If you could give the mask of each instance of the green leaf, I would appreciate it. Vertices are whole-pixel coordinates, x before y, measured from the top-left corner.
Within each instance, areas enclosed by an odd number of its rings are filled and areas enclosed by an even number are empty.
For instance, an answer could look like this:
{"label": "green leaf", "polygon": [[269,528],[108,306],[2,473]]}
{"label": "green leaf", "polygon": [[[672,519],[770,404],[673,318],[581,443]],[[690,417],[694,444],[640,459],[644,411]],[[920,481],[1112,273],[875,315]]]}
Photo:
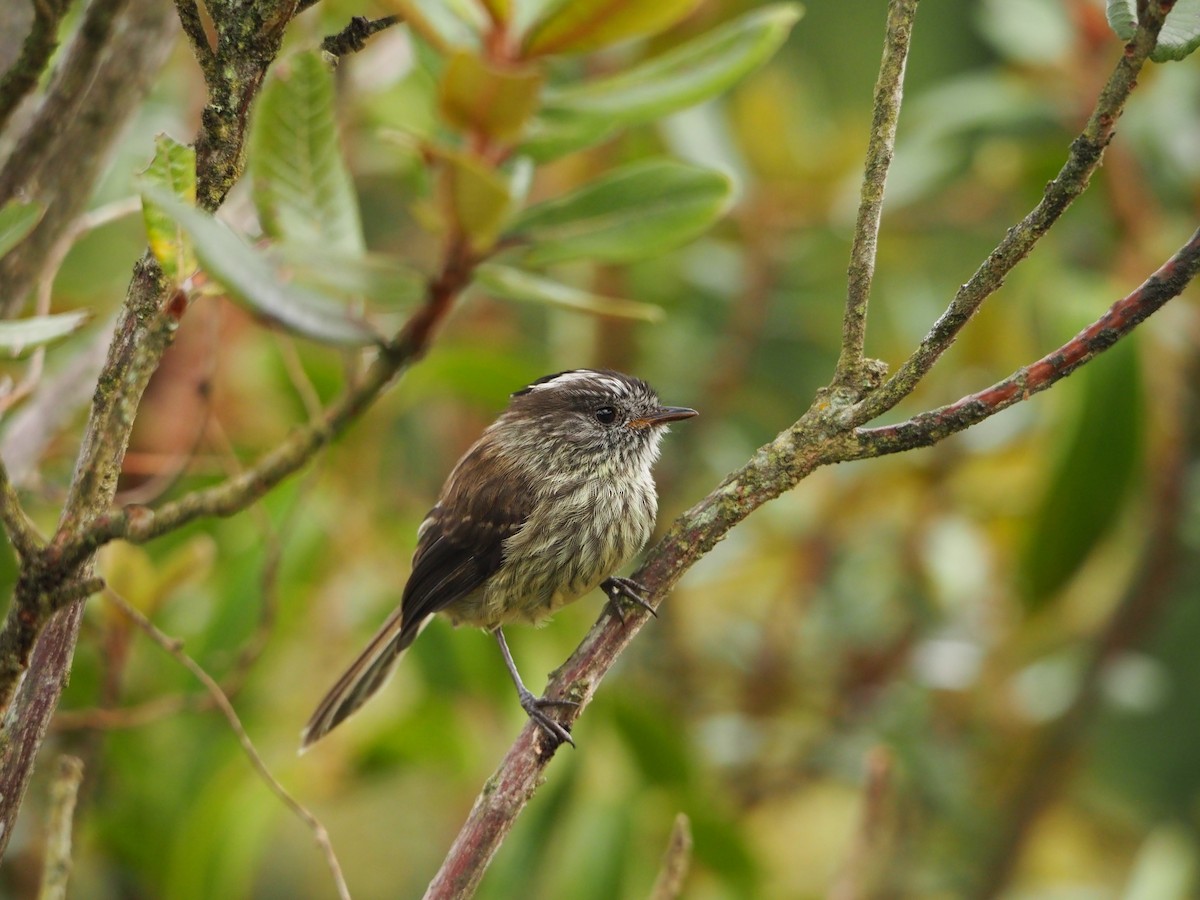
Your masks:
{"label": "green leaf", "polygon": [[536,275],[508,267],[487,263],[477,269],[477,283],[491,293],[514,301],[538,303],[595,315],[652,322],[661,321],[665,315],[661,307],[626,299],[596,294]]}
{"label": "green leaf", "polygon": [[444,177],[457,225],[470,239],[473,248],[480,251],[491,247],[511,215],[513,202],[509,186],[496,171],[468,153],[444,152],[442,156],[445,162]]}
{"label": "green leaf", "polygon": [[480,0],[481,5],[486,9],[493,20],[501,24],[506,24],[511,20],[513,11],[512,6],[512,0]]}
{"label": "green leaf", "polygon": [[422,274],[390,257],[372,254],[349,256],[331,248],[287,243],[270,247],[269,256],[280,261],[296,282],[313,287],[320,292],[347,298],[367,297],[391,305],[405,305],[419,300],[424,292],[426,279]]}
{"label": "green leaf", "polygon": [[783,3],[756,10],[652,59],[612,76],[546,92],[545,111],[587,116],[624,124],[632,124],[655,120],[718,95],[773,56],[803,13],[801,7],[792,3]]}
{"label": "green leaf", "polygon": [[356,193],[341,153],[337,131],[333,77],[317,53],[307,51],[290,58],[286,66],[276,67],[276,72],[263,91],[251,135],[251,164],[255,204],[265,232],[272,237],[303,244],[328,246],[349,255],[365,251]]}
{"label": "green leaf", "polygon": [[1036,611],[1049,605],[1111,530],[1125,506],[1130,487],[1137,476],[1144,423],[1142,417],[1142,383],[1135,339],[1125,339],[1091,362],[1062,387],[1080,403],[1080,414],[1068,438],[1033,520],[1021,563],[1021,584],[1026,607]]}
{"label": "green leaf", "polygon": [[[143,218],[150,249],[171,282],[177,284],[198,268],[194,250],[180,226],[153,203],[143,200]],[[178,142],[163,133],[155,136],[155,155],[143,175],[144,180],[194,207],[196,196],[195,167],[195,154],[193,148]]]}
{"label": "green leaf", "polygon": [[283,282],[283,275],[268,258],[247,244],[215,218],[193,207],[187,206],[161,189],[148,186],[143,189],[142,194],[181,226],[191,239],[200,263],[209,276],[222,285],[233,299],[251,311],[276,322],[293,333],[321,342],[338,345],[363,345],[378,342],[382,339],[368,324],[353,316],[336,302],[313,290]]}
{"label": "green leaf", "polygon": [[721,173],[666,160],[650,160],[621,168],[564,197],[530,207],[515,221],[509,237],[530,244],[522,260],[526,265],[540,265],[585,258],[608,262],[625,262],[652,257],[698,236],[722,215],[731,203],[734,188],[729,178]]}
{"label": "green leaf", "polygon": [[[1200,44],[1200,0],[1178,0],[1167,15],[1156,46],[1150,57],[1155,63],[1181,60],[1191,54]],[[1107,0],[1106,13],[1111,28],[1123,40],[1128,41],[1133,37],[1137,26],[1136,0]]]}
{"label": "green leaf", "polygon": [[643,0],[561,0],[550,6],[532,26],[525,41],[523,52],[525,56],[586,52],[634,38],[652,35],[665,30],[684,18],[696,5],[697,0],[660,0],[648,3]]}
{"label": "green leaf", "polygon": [[618,124],[611,120],[583,115],[576,115],[560,110],[543,109],[531,122],[519,150],[520,154],[536,162],[547,162],[584,148],[600,143],[614,131]]}
{"label": "green leaf", "polygon": [[15,357],[28,350],[53,343],[67,337],[85,324],[90,318],[89,311],[73,311],[65,313],[32,317],[16,320],[0,321],[0,347],[6,350]]}
{"label": "green leaf", "polygon": [[41,203],[11,200],[0,209],[0,259],[4,256],[30,233],[40,220],[46,209]]}
{"label": "green leaf", "polygon": [[449,123],[464,131],[476,131],[501,140],[510,140],[518,135],[537,108],[542,80],[540,71],[532,67],[497,67],[473,53],[461,49],[452,55],[443,73],[439,93],[439,100],[443,114]]}

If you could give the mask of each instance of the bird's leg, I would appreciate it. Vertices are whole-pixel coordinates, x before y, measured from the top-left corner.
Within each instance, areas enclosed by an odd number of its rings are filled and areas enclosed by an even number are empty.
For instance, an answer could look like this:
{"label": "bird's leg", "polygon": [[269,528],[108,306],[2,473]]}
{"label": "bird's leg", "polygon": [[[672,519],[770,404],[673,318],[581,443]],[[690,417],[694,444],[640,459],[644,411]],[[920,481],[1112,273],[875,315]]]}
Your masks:
{"label": "bird's leg", "polygon": [[496,627],[492,632],[498,642],[505,664],[517,690],[520,704],[529,717],[557,744],[567,743],[574,747],[575,743],[566,727],[546,714],[544,706],[579,706],[574,700],[554,700],[535,697],[525,686],[516,667],[502,631],[500,627]]}
{"label": "bird's leg", "polygon": [[626,620],[621,605],[621,597],[626,598],[647,611],[653,616],[657,617],[657,613],[644,596],[648,591],[646,587],[633,579],[617,576],[612,576],[603,581],[600,586],[608,597],[607,606],[610,612],[624,624]]}

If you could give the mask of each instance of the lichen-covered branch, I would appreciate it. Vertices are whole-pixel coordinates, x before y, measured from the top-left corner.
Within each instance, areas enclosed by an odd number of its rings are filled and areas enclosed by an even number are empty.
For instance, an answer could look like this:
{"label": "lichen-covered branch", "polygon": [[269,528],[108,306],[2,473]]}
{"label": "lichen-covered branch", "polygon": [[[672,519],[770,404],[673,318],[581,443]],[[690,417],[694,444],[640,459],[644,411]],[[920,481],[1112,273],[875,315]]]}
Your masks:
{"label": "lichen-covered branch", "polygon": [[[45,549],[24,563],[0,635],[0,710],[5,713],[0,740],[0,855],[6,847],[41,743],[70,669],[82,611],[80,585],[90,584],[92,561],[90,552],[62,565],[61,547],[70,543],[110,506],[141,396],[173,337],[179,319],[187,310],[186,298],[174,291],[148,253],[137,263],[98,382],[71,485],[57,531]],[[217,65],[208,71],[209,102],[202,119],[197,166],[198,201],[207,209],[214,210],[240,175],[249,107],[280,45],[285,27],[295,10],[295,0],[251,4],[209,3],[221,35]],[[155,42],[141,53],[156,58],[170,47],[163,26],[171,9],[151,0],[102,0],[118,9],[128,6],[128,20],[113,29],[103,58],[140,55],[122,44],[131,33]],[[110,96],[90,93],[80,118],[119,119],[109,107],[131,108],[130,95],[116,91]],[[65,163],[61,165],[85,197],[92,188],[92,172]]]}
{"label": "lichen-covered branch", "polygon": [[17,60],[0,79],[0,132],[5,128],[13,112],[24,98],[33,90],[58,45],[58,29],[70,5],[69,0],[45,0],[32,4],[34,16],[33,23],[23,43],[21,52]]}
{"label": "lichen-covered branch", "polygon": [[362,16],[354,16],[346,27],[340,32],[328,36],[321,42],[321,49],[336,57],[363,50],[368,39],[374,35],[402,21],[401,16],[391,15],[372,20]]}
{"label": "lichen-covered branch", "polygon": [[841,353],[836,367],[835,384],[850,390],[856,399],[869,387],[873,387],[863,370],[867,312],[874,269],[886,179],[893,156],[902,95],[905,69],[918,0],[890,0],[883,54],[874,93],[873,114],[848,274]]}
{"label": "lichen-covered branch", "polygon": [[997,383],[941,408],[925,412],[900,423],[856,431],[860,449],[855,458],[883,455],[931,445],[1050,387],[1126,335],[1169,300],[1179,295],[1200,271],[1200,233],[1199,229],[1185,245],[1134,291],[1111,306],[1101,317],[1059,348]]}
{"label": "lichen-covered branch", "polygon": [[218,76],[215,71],[216,55],[210,44],[202,22],[196,0],[175,0],[176,11],[183,30],[189,41],[194,55],[204,74],[206,83],[213,81]]}
{"label": "lichen-covered branch", "polygon": [[24,560],[31,558],[39,551],[43,542],[34,525],[29,519],[21,504],[15,488],[10,480],[6,466],[0,460],[0,521],[19,559]]}
{"label": "lichen-covered branch", "polygon": [[1170,4],[1153,0],[1105,85],[1082,132],[1072,143],[1068,157],[1057,176],[1047,184],[1041,202],[1023,219],[1008,231],[995,249],[959,291],[915,351],[884,385],[842,412],[842,423],[851,426],[862,425],[892,408],[912,391],[987,298],[997,290],[1014,266],[1023,259],[1077,197],[1085,190],[1103,155],[1130,94],[1136,86],[1139,73],[1154,47]]}

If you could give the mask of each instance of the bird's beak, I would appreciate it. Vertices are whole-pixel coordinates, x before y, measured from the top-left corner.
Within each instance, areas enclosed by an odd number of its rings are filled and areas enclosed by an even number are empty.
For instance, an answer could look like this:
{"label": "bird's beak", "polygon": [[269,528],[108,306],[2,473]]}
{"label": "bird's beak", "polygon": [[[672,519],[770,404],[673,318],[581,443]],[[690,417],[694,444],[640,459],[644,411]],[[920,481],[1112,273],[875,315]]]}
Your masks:
{"label": "bird's beak", "polygon": [[699,414],[694,409],[682,407],[660,407],[648,415],[630,420],[629,427],[636,429],[664,425],[668,423],[693,417]]}

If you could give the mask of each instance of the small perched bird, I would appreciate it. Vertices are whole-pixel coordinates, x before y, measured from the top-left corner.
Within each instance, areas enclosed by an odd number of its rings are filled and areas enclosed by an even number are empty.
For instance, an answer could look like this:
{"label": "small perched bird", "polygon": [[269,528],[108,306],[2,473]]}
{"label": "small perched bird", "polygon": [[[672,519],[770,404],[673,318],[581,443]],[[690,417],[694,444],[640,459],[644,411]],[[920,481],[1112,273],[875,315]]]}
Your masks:
{"label": "small perched bird", "polygon": [[651,470],[668,423],[698,415],[692,408],[661,406],[654,390],[642,380],[613,371],[580,369],[549,375],[512,394],[509,406],[454,466],[435,505],[420,526],[410,576],[397,609],[323,699],[302,732],[302,750],[318,740],[364,704],[390,676],[400,656],[436,612],[444,614],[454,623],[485,628],[496,638],[524,711],[556,742],[573,742],[567,728],[546,713],[545,707],[564,703],[536,698],[522,683],[501,629],[511,622],[537,623],[598,586],[608,595],[610,607],[619,618],[622,595],[649,610],[641,584],[612,574],[641,550],[653,530],[658,501]]}

